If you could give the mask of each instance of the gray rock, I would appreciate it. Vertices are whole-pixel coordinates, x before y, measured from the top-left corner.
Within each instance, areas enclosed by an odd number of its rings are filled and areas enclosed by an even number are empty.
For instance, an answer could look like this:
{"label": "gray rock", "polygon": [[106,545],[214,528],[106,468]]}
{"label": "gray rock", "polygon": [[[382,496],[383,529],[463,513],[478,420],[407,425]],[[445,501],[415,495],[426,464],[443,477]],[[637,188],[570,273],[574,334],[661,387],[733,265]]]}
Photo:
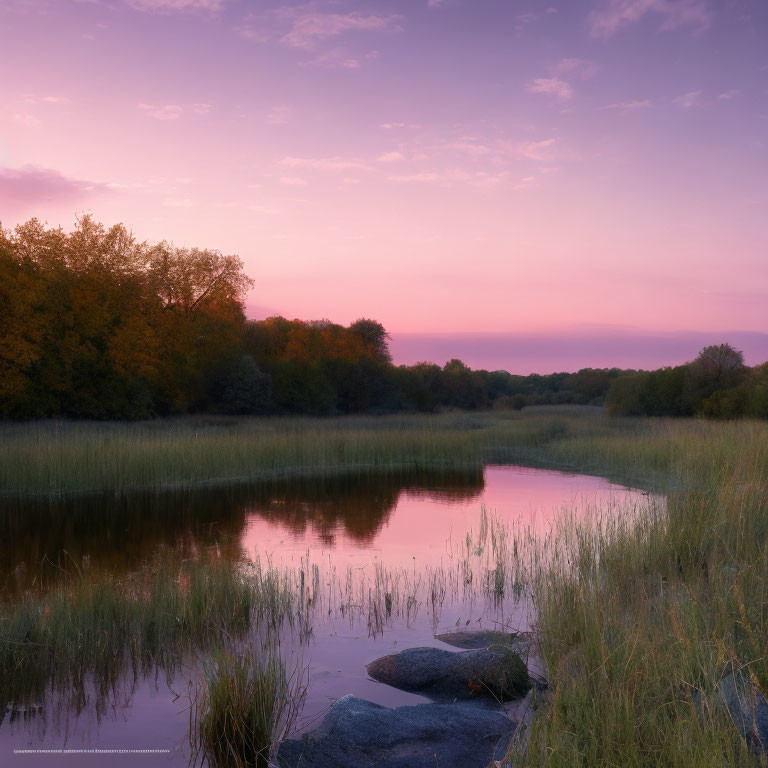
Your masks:
{"label": "gray rock", "polygon": [[509,649],[500,647],[493,650],[479,649],[455,652],[434,648],[425,647],[408,649],[376,660],[367,666],[368,673],[373,679],[403,690],[422,694],[438,701],[476,699],[485,697],[502,701],[523,697],[532,688],[527,667],[518,654]]}
{"label": "gray rock", "polygon": [[748,675],[739,667],[721,679],[718,685],[718,691],[731,716],[733,723],[753,754],[768,756],[768,702],[764,696],[750,681]]}
{"label": "gray rock", "polygon": [[484,768],[493,760],[502,758],[517,725],[499,710],[468,703],[444,704],[426,704],[388,708],[347,695],[332,706],[319,728],[301,738],[283,742],[278,749],[278,764],[283,768],[411,768]]}

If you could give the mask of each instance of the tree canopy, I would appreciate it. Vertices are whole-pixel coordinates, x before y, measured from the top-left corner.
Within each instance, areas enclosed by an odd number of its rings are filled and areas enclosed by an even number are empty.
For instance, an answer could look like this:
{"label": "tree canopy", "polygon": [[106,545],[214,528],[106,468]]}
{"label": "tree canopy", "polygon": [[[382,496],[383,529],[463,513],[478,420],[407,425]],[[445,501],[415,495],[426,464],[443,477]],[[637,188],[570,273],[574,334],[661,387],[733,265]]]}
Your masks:
{"label": "tree canopy", "polygon": [[0,416],[7,418],[70,417],[106,419],[132,419],[197,411],[251,414],[282,413],[326,414],[480,408],[519,409],[527,405],[568,404],[603,405],[616,415],[642,414],[665,416],[768,416],[768,364],[749,369],[741,353],[726,344],[705,347],[691,364],[649,372],[586,368],[575,373],[517,376],[504,371],[472,370],[460,360],[452,359],[443,366],[425,362],[410,366],[393,366],[386,329],[374,319],[360,318],[345,326],[324,320],[306,321],[275,316],[257,322],[245,319],[243,298],[252,284],[239,257],[212,250],[140,242],[122,224],[107,228],[84,215],[69,234],[33,219],[11,230],[0,229]]}

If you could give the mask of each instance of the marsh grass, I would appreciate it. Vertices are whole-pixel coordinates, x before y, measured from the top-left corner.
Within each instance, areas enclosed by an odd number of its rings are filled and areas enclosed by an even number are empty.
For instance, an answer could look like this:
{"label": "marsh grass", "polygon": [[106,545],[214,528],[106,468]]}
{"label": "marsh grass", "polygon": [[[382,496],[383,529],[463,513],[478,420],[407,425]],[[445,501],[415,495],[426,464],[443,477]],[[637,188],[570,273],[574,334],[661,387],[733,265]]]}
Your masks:
{"label": "marsh grass", "polygon": [[200,562],[176,567],[164,562],[120,582],[103,575],[93,580],[79,578],[44,595],[26,594],[22,599],[0,605],[0,723],[7,712],[38,706],[50,689],[59,693],[74,712],[84,707],[87,692],[93,687],[98,698],[106,697],[128,678],[133,681],[159,668],[171,675],[186,656],[199,650],[214,648],[244,634],[254,622],[276,626],[289,615],[293,597],[284,578],[255,566],[246,575],[237,564]]}
{"label": "marsh grass", "polygon": [[192,764],[208,765],[212,768],[267,768],[271,765],[277,743],[291,730],[300,710],[306,689],[300,668],[296,668],[291,676],[287,676],[284,663],[274,645],[268,645],[260,652],[251,646],[239,651],[228,650],[219,652],[204,662],[204,680],[198,686],[190,711],[190,740],[192,747]]}
{"label": "marsh grass", "polygon": [[[548,447],[548,462],[593,465],[607,474],[631,474],[665,484],[671,490],[666,505],[641,515],[609,516],[593,526],[565,517],[546,540],[528,544],[539,552],[530,556],[529,593],[534,605],[540,649],[549,669],[550,689],[547,701],[533,720],[526,749],[516,749],[509,759],[514,766],[682,766],[742,766],[760,763],[737,733],[717,690],[718,682],[733,665],[746,670],[756,686],[768,691],[768,591],[768,425],[753,423],[646,422],[617,428],[614,434],[565,438]],[[635,428],[635,438],[623,432]]]}

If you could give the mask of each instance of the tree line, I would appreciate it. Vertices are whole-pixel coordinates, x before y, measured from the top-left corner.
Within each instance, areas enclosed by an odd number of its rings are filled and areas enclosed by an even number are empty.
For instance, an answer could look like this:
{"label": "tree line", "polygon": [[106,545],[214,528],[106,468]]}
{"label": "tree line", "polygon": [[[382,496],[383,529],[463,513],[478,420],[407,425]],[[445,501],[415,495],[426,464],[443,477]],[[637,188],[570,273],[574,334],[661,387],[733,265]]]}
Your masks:
{"label": "tree line", "polygon": [[753,367],[745,366],[743,353],[727,344],[705,346],[694,361],[683,365],[651,371],[626,372],[613,383],[606,395],[606,408],[612,415],[683,416],[699,416],[730,419],[743,417],[768,418],[768,363]]}
{"label": "tree line", "polygon": [[360,319],[346,327],[326,320],[311,322],[274,317],[261,321],[247,321],[242,300],[251,284],[238,257],[207,249],[181,248],[165,242],[152,245],[136,240],[122,224],[107,228],[84,215],[69,234],[33,219],[11,230],[0,229],[0,417],[9,418],[66,417],[100,419],[138,419],[193,412],[244,414],[330,414],[461,409],[519,409],[528,405],[563,404],[607,405],[613,414],[766,416],[766,366],[750,370],[740,361],[702,362],[650,373],[612,369],[584,369],[576,373],[518,376],[502,371],[473,370],[455,358],[443,366],[427,363],[399,367],[392,363],[385,328],[374,320]]}

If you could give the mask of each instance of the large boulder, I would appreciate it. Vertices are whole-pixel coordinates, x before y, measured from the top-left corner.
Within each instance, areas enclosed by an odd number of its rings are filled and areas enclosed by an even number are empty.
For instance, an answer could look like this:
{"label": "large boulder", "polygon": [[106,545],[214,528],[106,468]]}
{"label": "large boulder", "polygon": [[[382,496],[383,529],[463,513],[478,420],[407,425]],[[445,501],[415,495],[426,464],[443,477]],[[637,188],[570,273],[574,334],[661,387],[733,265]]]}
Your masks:
{"label": "large boulder", "polygon": [[406,691],[422,694],[438,701],[445,701],[487,698],[503,701],[523,697],[532,686],[526,665],[517,653],[508,648],[479,649],[456,652],[427,647],[409,649],[376,660],[367,665],[368,674],[375,680]]}
{"label": "large boulder", "polygon": [[484,768],[493,760],[502,758],[517,725],[500,710],[468,703],[444,704],[426,704],[388,708],[348,695],[338,700],[330,709],[318,729],[298,739],[283,741],[278,750],[278,764],[283,768],[434,768]]}

